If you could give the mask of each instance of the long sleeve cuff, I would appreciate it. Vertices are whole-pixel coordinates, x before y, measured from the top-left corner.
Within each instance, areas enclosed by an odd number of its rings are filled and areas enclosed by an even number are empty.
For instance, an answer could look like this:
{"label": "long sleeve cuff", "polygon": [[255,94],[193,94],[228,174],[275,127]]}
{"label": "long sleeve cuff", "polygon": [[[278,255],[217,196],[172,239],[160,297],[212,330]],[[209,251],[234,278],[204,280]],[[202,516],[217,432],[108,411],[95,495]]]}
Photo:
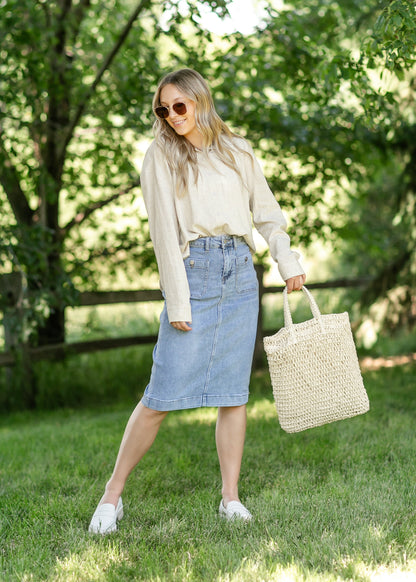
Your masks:
{"label": "long sleeve cuff", "polygon": [[187,303],[179,304],[174,302],[170,302],[167,298],[166,303],[168,315],[169,322],[171,323],[177,321],[184,321],[188,323],[192,322],[191,306],[189,300]]}
{"label": "long sleeve cuff", "polygon": [[278,261],[278,269],[281,276],[284,281],[286,281],[290,278],[301,275],[305,274],[305,272],[298,260],[299,254],[292,251],[290,256],[286,257],[284,261]]}

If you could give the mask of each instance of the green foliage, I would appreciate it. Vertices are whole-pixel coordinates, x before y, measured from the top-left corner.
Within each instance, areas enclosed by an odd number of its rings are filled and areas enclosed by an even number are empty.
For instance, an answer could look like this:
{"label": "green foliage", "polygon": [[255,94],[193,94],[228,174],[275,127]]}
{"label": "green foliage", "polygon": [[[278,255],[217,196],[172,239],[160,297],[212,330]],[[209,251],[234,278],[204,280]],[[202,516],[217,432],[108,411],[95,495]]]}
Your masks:
{"label": "green foliage", "polygon": [[[95,286],[101,276],[116,277],[121,265],[133,265],[132,273],[154,267],[154,258],[149,249],[147,228],[137,206],[136,141],[151,134],[151,93],[162,70],[185,65],[196,67],[210,78],[221,115],[255,142],[265,159],[270,182],[286,209],[291,209],[294,243],[325,238],[344,251],[342,240],[361,241],[359,221],[367,215],[368,191],[379,182],[386,160],[393,160],[389,209],[398,208],[391,197],[403,202],[403,190],[414,191],[410,179],[410,105],[403,111],[403,85],[377,85],[373,78],[387,70],[401,80],[406,70],[405,85],[411,87],[415,32],[414,6],[407,0],[363,3],[340,0],[334,4],[316,0],[306,5],[296,2],[279,12],[270,7],[265,24],[253,36],[231,35],[221,42],[203,28],[197,1],[186,4],[165,3],[162,11],[158,4],[147,1],[111,64],[105,65],[134,6],[132,2],[79,3],[67,11],[57,2],[34,4],[9,0],[0,23],[4,31],[2,81],[3,158],[11,162],[31,208],[30,217],[42,219],[42,193],[47,203],[58,204],[62,266],[78,287]],[[393,209],[387,221],[393,238],[407,239],[401,224],[394,223]],[[10,204],[15,197],[10,176],[2,181]],[[220,16],[225,14],[226,2],[207,2]],[[395,261],[395,246],[389,246],[390,260]],[[7,209],[6,199],[0,197],[0,204]],[[380,249],[377,239],[369,248]],[[106,69],[98,82],[100,68]],[[45,224],[54,231],[57,224]]]}
{"label": "green foliage", "polygon": [[415,209],[416,197],[415,116],[415,53],[416,23],[414,3],[407,0],[388,2],[327,2],[316,0],[306,3],[292,2],[290,7],[277,10],[270,9],[268,17],[257,34],[246,37],[238,34],[230,37],[226,55],[221,47],[215,54],[213,79],[222,114],[237,127],[243,127],[248,137],[256,143],[266,161],[266,173],[284,208],[291,209],[291,235],[294,242],[308,244],[315,240],[328,240],[340,257],[340,273],[373,275],[376,281],[363,295],[368,305],[401,284],[408,288],[410,301],[403,303],[403,314],[411,312],[412,292],[416,284],[416,234]]}
{"label": "green foliage", "polygon": [[63,305],[75,303],[77,299],[78,293],[67,273],[61,269],[54,271],[48,267],[47,260],[48,254],[57,252],[53,241],[53,233],[48,229],[38,224],[32,227],[22,224],[12,224],[3,227],[4,238],[0,239],[0,257],[5,265],[9,264],[15,275],[20,275],[18,285],[11,294],[0,294],[0,310],[4,312],[4,317],[7,321],[8,333],[14,337],[14,345],[36,341],[37,331],[47,320],[51,312]]}
{"label": "green foliage", "polygon": [[[60,286],[60,269],[80,288],[92,288],[104,274],[113,280],[121,270],[135,278],[138,272],[154,269],[155,261],[150,249],[147,225],[138,201],[139,178],[137,168],[141,155],[137,149],[138,142],[150,138],[152,121],[151,98],[156,83],[162,72],[161,57],[168,41],[174,51],[179,48],[185,61],[187,45],[184,41],[184,23],[191,14],[193,30],[197,28],[198,7],[193,1],[179,9],[174,2],[163,5],[150,1],[89,2],[82,0],[73,4],[6,0],[0,16],[0,32],[2,39],[0,133],[0,182],[3,188],[0,197],[2,237],[14,251],[5,258],[4,247],[0,251],[5,267],[23,268],[28,274],[34,268],[45,273],[43,287],[48,288],[48,270],[57,277],[53,287]],[[18,247],[26,243],[20,236],[9,239],[7,229],[14,224],[36,230],[40,226],[51,235],[50,248],[35,245],[31,261],[16,263],[13,257],[23,253]],[[205,2],[220,14],[225,10],[226,0]],[[159,24],[164,9],[168,16],[165,27]]]}
{"label": "green foliage", "polygon": [[373,66],[374,52],[384,60],[384,66],[388,69],[394,71],[399,77],[403,77],[403,71],[408,70],[416,63],[416,55],[415,51],[416,43],[415,10],[414,3],[409,0],[394,0],[388,3],[385,3],[375,24],[370,46],[367,53]]}
{"label": "green foliage", "polygon": [[[120,280],[137,282],[140,277],[155,270],[155,260],[139,194],[140,181],[137,170],[142,156],[142,144],[150,138],[152,121],[151,98],[156,83],[162,72],[161,55],[165,55],[167,43],[186,60],[185,21],[192,15],[194,29],[198,28],[199,5],[192,2],[178,7],[176,3],[126,0],[101,2],[82,0],[72,3],[5,0],[0,13],[0,35],[2,39],[0,76],[0,273],[21,273],[24,289],[15,307],[9,306],[6,314],[8,329],[13,331],[14,342],[46,343],[61,342],[65,339],[65,306],[77,304],[78,290],[96,289],[104,278],[108,285]],[[206,4],[220,14],[225,12],[226,0],[206,0]],[[37,375],[29,370],[32,395],[31,406],[38,398]],[[28,382],[21,378],[20,392],[26,392]],[[18,397],[14,381],[9,386]],[[160,20],[165,14],[166,25],[160,26]],[[10,300],[2,298],[3,306]]]}

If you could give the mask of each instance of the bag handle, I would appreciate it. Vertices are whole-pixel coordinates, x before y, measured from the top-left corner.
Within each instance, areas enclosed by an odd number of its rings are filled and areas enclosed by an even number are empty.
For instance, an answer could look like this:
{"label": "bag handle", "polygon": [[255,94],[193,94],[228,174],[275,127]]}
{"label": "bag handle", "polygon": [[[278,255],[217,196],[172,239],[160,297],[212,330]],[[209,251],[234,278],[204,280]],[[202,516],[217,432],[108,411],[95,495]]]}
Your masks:
{"label": "bag handle", "polygon": [[[309,301],[312,313],[315,319],[319,321],[322,333],[324,330],[321,315],[319,308],[315,300],[309,290],[303,285],[302,290],[306,295]],[[283,291],[284,309],[284,324],[286,328],[293,332],[293,322],[288,299],[287,287],[285,287]]]}

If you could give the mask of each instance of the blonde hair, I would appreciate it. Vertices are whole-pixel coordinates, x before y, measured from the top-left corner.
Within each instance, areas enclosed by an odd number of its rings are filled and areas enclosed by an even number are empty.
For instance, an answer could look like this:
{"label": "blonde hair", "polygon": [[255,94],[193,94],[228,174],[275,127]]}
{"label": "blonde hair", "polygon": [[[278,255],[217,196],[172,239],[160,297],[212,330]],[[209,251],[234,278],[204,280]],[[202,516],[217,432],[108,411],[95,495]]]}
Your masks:
{"label": "blonde hair", "polygon": [[[195,117],[196,125],[202,136],[204,151],[210,150],[215,152],[218,158],[227,166],[233,169],[241,177],[233,152],[237,150],[246,153],[233,142],[233,138],[237,137],[227,126],[217,113],[214,104],[207,82],[197,71],[185,68],[172,72],[163,77],[159,83],[153,99],[153,110],[160,105],[160,95],[163,88],[167,85],[172,84],[186,96],[195,103]],[[179,197],[187,193],[188,187],[189,167],[191,167],[196,183],[198,176],[198,169],[196,149],[185,137],[178,135],[165,119],[161,119],[157,117],[153,127],[156,141],[164,150],[166,159],[175,181],[176,192]]]}

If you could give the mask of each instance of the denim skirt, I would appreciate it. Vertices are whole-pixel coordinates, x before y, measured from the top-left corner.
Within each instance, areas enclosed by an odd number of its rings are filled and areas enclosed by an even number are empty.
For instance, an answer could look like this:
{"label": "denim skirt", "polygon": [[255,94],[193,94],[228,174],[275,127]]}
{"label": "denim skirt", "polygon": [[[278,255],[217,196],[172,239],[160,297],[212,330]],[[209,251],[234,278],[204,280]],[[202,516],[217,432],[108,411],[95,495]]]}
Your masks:
{"label": "denim skirt", "polygon": [[258,318],[258,283],[249,248],[242,237],[223,235],[216,237],[202,237],[190,243],[190,255],[184,261],[190,289],[192,318],[192,331],[184,332],[176,329],[169,324],[165,305],[161,314],[158,339],[153,352],[153,363],[150,380],[141,401],[146,407],[160,411],[165,411],[203,407],[239,406],[248,403],[249,385]]}

